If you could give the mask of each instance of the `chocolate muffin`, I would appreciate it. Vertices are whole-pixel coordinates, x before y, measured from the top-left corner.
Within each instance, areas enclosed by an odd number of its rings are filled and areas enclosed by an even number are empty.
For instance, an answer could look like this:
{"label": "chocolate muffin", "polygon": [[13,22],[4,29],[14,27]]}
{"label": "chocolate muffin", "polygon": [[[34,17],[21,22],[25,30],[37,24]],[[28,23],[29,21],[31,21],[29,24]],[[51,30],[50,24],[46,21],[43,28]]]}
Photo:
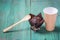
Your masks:
{"label": "chocolate muffin", "polygon": [[31,25],[31,29],[35,31],[40,30],[40,28],[44,21],[42,16],[40,12],[37,16],[36,16],[32,14],[28,14],[32,17],[31,18],[29,21],[30,25]]}

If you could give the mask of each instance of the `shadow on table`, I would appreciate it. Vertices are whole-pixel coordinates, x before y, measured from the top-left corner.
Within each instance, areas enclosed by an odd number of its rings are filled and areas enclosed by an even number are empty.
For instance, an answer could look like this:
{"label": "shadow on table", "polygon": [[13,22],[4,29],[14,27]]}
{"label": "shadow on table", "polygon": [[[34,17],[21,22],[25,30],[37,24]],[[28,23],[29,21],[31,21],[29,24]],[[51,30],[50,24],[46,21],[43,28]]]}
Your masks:
{"label": "shadow on table", "polygon": [[[39,31],[36,31],[36,33],[40,33],[44,34],[47,33],[51,33],[44,28],[46,27],[41,27]],[[30,31],[30,28],[26,28],[24,29],[18,29],[20,30],[16,29],[18,30],[12,30],[5,33],[15,32],[19,32],[26,31]],[[55,27],[55,30],[53,31],[50,32],[60,32],[60,27]]]}
{"label": "shadow on table", "polygon": [[40,27],[42,28],[38,31],[36,32],[38,33],[42,33],[42,34],[54,32],[60,32],[60,27],[58,27],[56,26],[54,31],[50,31],[52,32],[46,30],[45,27]]}
{"label": "shadow on table", "polygon": [[22,29],[12,30],[5,32],[6,33],[14,32],[18,32],[27,31],[31,29],[29,28],[24,28],[26,29]]}

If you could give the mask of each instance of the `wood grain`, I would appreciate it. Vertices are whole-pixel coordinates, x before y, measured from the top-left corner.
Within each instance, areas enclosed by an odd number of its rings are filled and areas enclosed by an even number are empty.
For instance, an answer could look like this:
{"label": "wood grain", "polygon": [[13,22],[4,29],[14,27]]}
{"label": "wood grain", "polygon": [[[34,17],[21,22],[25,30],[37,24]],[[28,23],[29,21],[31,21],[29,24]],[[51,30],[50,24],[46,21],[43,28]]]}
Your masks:
{"label": "wood grain", "polygon": [[[14,23],[15,23],[25,16],[26,15],[30,13],[30,0],[0,0],[0,40],[60,40],[60,11],[58,13],[59,16],[57,16],[56,25],[56,29],[52,32],[50,32],[46,31],[45,26],[45,24],[42,25],[44,26],[42,26],[40,31],[36,32],[35,32],[31,30],[30,29],[30,25],[28,21],[26,22],[20,23],[22,24],[17,25],[17,27],[13,28],[13,29],[6,33],[2,33],[4,32],[2,30],[7,27],[13,24]],[[57,10],[60,10],[60,3],[59,0],[44,0],[46,1],[42,0],[36,1],[36,0],[35,1],[31,1],[31,13],[36,15],[40,13],[41,11],[44,18],[44,14],[42,10],[44,10],[42,9],[48,6],[53,6],[59,9]],[[26,1],[26,5],[25,3]]]}

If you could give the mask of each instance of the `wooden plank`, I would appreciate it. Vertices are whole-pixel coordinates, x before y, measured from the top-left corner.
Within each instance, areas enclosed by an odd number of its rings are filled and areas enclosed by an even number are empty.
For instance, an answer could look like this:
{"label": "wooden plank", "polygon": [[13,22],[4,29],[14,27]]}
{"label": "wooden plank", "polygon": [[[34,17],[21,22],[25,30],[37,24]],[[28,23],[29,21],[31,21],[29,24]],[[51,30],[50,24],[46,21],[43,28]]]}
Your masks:
{"label": "wooden plank", "polygon": [[[1,31],[0,34],[1,32],[0,39],[1,40],[30,40],[30,28],[28,27],[30,27],[28,22],[24,22],[18,25],[14,28],[12,29],[7,33],[3,33],[2,30],[7,27],[13,24],[14,23],[15,23],[21,19],[26,15],[29,14],[29,13],[26,14],[25,9],[28,10],[25,8],[28,8],[25,4],[25,0],[10,0],[12,1],[7,0],[2,2],[1,1],[0,13],[1,11],[0,16],[1,14],[0,18],[1,20],[0,21],[1,25],[0,23],[1,28],[0,26]],[[5,3],[6,2],[8,3]],[[25,6],[26,6],[27,7],[25,7]],[[31,9],[29,9],[29,10],[30,10]]]}
{"label": "wooden plank", "polygon": [[[60,26],[60,21],[59,20],[60,20],[60,15],[59,15],[60,12],[58,12],[58,14],[59,16],[57,16],[57,20],[56,20],[56,29],[53,32],[48,32],[48,31],[46,31],[46,29],[45,29],[45,25],[42,26],[41,30],[37,32],[32,31],[31,34],[32,34],[32,37],[31,38],[32,38],[32,40],[59,40],[59,38],[60,36],[59,35],[60,35],[60,31],[59,30],[60,27],[59,27]],[[46,1],[41,1],[41,0],[40,1],[37,1],[37,0],[31,2],[31,12],[36,15],[40,12],[41,12],[44,18],[44,14],[42,10],[46,7],[52,6],[58,8],[58,10],[60,10],[59,7],[58,1],[55,2],[55,1],[52,0],[47,2],[47,0]],[[57,2],[57,3],[56,2]]]}

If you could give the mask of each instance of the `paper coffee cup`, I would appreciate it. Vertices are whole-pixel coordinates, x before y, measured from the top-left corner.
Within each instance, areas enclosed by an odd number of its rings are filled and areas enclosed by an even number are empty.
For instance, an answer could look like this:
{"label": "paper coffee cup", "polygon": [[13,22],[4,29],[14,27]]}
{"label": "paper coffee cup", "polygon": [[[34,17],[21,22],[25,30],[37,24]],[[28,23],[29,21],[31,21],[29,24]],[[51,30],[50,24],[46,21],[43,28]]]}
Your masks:
{"label": "paper coffee cup", "polygon": [[48,7],[43,9],[44,15],[44,17],[46,28],[47,31],[53,31],[55,28],[56,17],[58,12],[58,9],[54,7]]}

